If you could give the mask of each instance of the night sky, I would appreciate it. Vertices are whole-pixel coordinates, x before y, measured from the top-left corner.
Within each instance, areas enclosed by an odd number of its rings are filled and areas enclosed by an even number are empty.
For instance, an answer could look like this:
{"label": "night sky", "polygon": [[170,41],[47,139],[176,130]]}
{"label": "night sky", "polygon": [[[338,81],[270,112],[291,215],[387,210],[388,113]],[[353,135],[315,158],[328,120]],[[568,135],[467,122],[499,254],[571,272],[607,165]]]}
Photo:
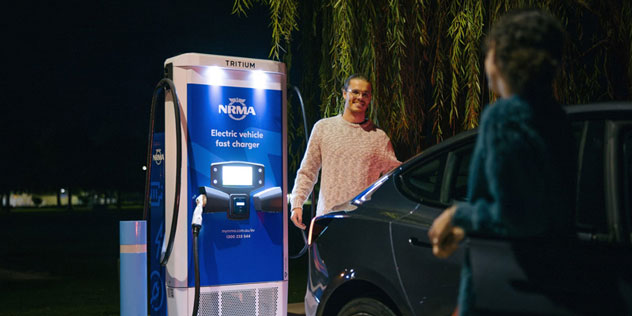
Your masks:
{"label": "night sky", "polygon": [[250,10],[247,17],[231,15],[233,0],[177,1],[71,1],[40,1],[29,3],[14,0],[2,10],[3,69],[1,79],[3,95],[0,125],[4,150],[2,166],[2,189],[48,190],[64,186],[94,189],[119,187],[125,190],[142,191],[144,184],[141,168],[145,161],[148,119],[153,88],[162,77],[162,67],[165,59],[184,53],[191,52],[268,59],[271,37],[267,9],[258,4]]}

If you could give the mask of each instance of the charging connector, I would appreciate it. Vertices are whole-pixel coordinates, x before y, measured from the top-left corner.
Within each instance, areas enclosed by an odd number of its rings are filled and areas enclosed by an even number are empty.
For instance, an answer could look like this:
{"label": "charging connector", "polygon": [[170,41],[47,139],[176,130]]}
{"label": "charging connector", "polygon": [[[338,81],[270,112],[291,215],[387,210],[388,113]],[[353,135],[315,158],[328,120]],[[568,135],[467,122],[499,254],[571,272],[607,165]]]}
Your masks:
{"label": "charging connector", "polygon": [[202,215],[204,208],[206,204],[206,195],[204,194],[200,194],[196,199],[196,206],[193,213],[192,218],[192,222],[191,224],[193,229],[200,228],[202,224]]}
{"label": "charging connector", "polygon": [[192,221],[193,245],[194,265],[195,277],[195,294],[193,310],[193,316],[198,316],[200,293],[200,281],[198,245],[198,238],[202,225],[202,214],[207,201],[206,194],[200,194],[196,199],[196,206],[193,213],[192,217]]}

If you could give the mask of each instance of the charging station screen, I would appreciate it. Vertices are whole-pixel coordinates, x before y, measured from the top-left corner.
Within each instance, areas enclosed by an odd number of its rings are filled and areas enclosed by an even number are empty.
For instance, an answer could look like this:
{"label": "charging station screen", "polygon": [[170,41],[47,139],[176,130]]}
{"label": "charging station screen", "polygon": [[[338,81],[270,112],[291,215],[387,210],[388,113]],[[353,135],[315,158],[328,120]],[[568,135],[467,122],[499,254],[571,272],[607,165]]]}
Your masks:
{"label": "charging station screen", "polygon": [[222,185],[227,186],[252,186],[252,167],[244,166],[222,166]]}

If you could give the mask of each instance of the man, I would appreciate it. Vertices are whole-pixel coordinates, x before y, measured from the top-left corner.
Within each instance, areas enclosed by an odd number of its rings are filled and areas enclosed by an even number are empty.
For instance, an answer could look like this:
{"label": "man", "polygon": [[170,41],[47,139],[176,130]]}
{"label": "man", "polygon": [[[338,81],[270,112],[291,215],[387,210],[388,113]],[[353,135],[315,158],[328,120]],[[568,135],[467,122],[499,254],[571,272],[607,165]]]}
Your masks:
{"label": "man", "polygon": [[[466,234],[479,234],[523,239],[542,238],[552,241],[567,239],[572,233],[571,224],[574,207],[574,183],[576,159],[570,127],[562,108],[553,98],[553,83],[557,67],[561,62],[563,46],[563,32],[558,22],[548,14],[534,9],[507,15],[494,25],[487,40],[487,50],[485,68],[490,88],[501,98],[483,111],[477,140],[470,168],[468,188],[469,201],[452,206],[442,213],[434,222],[429,232],[434,254],[441,258],[449,257]],[[469,255],[466,249],[458,303],[460,315],[471,315],[476,293],[472,291]]]}
{"label": "man", "polygon": [[366,118],[366,113],[371,101],[371,84],[363,75],[351,75],[345,82],[342,92],[345,101],[344,112],[336,116],[319,120],[314,126],[308,142],[307,149],[296,177],[290,200],[292,209],[291,221],[301,229],[305,229],[302,205],[312,191],[322,167],[320,191],[317,206],[317,215],[322,215],[331,211],[333,207],[346,202],[358,194],[383,174],[400,164],[394,153],[388,136],[380,129],[376,128],[372,122]]}

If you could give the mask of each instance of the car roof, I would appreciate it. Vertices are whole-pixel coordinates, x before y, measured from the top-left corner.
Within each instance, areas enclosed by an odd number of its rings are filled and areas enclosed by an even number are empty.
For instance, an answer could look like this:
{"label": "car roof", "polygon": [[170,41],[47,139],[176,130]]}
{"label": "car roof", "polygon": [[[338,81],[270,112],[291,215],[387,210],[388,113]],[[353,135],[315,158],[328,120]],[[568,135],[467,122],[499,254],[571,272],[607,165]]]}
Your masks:
{"label": "car roof", "polygon": [[625,119],[632,119],[632,102],[617,101],[613,102],[595,103],[590,104],[570,105],[564,107],[569,116],[574,119],[584,118],[595,119],[604,119],[608,118]]}

